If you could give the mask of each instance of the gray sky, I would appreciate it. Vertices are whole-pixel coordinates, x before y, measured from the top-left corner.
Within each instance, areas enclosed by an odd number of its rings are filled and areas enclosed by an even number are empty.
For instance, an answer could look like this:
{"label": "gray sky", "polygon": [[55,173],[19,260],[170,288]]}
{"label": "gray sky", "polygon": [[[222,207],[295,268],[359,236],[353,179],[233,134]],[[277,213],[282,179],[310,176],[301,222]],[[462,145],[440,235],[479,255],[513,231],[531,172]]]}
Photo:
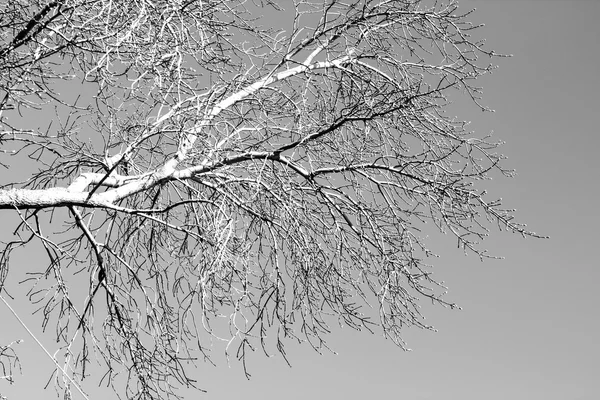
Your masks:
{"label": "gray sky", "polygon": [[[424,313],[439,332],[407,331],[405,338],[413,352],[404,352],[379,336],[347,329],[334,331],[328,343],[339,353],[318,355],[310,347],[287,345],[292,369],[277,355],[268,360],[259,351],[249,357],[252,379],[248,382],[236,361],[230,367],[215,353],[218,368],[203,364],[195,377],[208,394],[195,393],[188,398],[225,399],[275,399],[342,398],[346,400],[370,398],[395,398],[407,400],[506,400],[591,400],[600,398],[600,324],[597,291],[600,275],[596,254],[600,222],[597,154],[600,143],[597,125],[600,84],[598,76],[600,27],[600,2],[594,1],[461,1],[462,8],[477,7],[473,20],[487,24],[480,34],[497,52],[514,54],[513,58],[499,60],[500,69],[484,80],[485,103],[497,112],[483,114],[473,107],[459,108],[457,116],[470,121],[479,136],[494,130],[496,137],[507,142],[501,151],[510,158],[506,163],[517,170],[517,178],[498,180],[488,183],[489,192],[503,198],[508,206],[518,208],[517,214],[534,231],[552,237],[548,240],[523,239],[507,233],[493,232],[486,245],[492,253],[507,257],[503,260],[481,262],[473,256],[464,256],[450,237],[432,236],[430,246],[443,256],[436,263],[435,274],[450,286],[449,298],[464,307],[460,312],[424,305]],[[24,372],[12,387],[0,381],[0,392],[14,399],[55,399],[54,390],[41,391],[52,365],[17,324],[4,305],[0,303],[0,343],[23,337],[27,343],[19,346]],[[103,391],[88,387],[91,399],[106,398]],[[25,315],[33,327],[40,321]],[[44,341],[52,349],[53,341]]]}

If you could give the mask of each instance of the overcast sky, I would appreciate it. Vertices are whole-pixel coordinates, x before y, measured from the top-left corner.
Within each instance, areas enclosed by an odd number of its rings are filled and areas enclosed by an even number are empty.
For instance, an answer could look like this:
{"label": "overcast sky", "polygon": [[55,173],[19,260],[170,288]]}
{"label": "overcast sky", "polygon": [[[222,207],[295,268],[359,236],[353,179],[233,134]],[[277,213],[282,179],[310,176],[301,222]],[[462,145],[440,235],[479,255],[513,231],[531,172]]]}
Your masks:
{"label": "overcast sky", "polygon": [[[432,247],[443,256],[436,263],[436,275],[450,287],[449,299],[462,305],[462,312],[424,306],[424,313],[439,332],[407,331],[405,337],[413,351],[405,352],[378,336],[346,329],[333,331],[329,343],[338,354],[319,355],[307,346],[287,346],[292,369],[278,355],[268,359],[258,352],[250,357],[251,380],[247,381],[237,362],[228,368],[222,357],[215,357],[219,366],[203,365],[195,377],[208,394],[193,393],[193,399],[303,399],[337,398],[344,399],[387,398],[409,400],[592,400],[600,398],[600,319],[598,289],[600,274],[596,257],[600,236],[598,146],[599,93],[600,2],[596,1],[461,1],[462,8],[478,8],[471,20],[487,24],[480,35],[487,38],[489,47],[515,57],[499,60],[500,69],[484,81],[485,103],[497,112],[484,114],[469,106],[456,112],[461,118],[472,121],[472,128],[481,136],[493,130],[497,138],[507,141],[502,151],[509,157],[508,164],[519,172],[515,179],[489,182],[489,192],[502,198],[533,231],[552,237],[548,240],[523,239],[507,233],[494,232],[486,244],[492,253],[505,256],[504,260],[480,262],[474,256],[464,257],[453,240],[432,236]],[[0,303],[0,344],[22,337],[27,343],[18,347],[23,360],[23,373],[12,387],[0,381],[0,392],[12,399],[56,399],[53,389],[41,390],[53,366],[15,321],[4,305]],[[90,399],[105,398],[105,392],[88,387]],[[45,343],[51,350],[54,343],[46,335]]]}

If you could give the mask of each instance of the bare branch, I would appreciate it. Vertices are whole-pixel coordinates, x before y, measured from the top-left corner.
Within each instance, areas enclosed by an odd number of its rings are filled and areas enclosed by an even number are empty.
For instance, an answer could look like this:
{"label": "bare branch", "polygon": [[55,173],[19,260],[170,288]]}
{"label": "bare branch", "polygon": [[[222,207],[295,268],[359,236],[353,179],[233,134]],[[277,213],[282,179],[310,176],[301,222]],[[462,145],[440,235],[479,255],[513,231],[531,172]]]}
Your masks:
{"label": "bare branch", "polygon": [[[513,219],[514,212],[489,197],[483,186],[492,177],[512,177],[497,149],[501,143],[468,131],[466,123],[444,114],[454,96],[465,96],[485,111],[478,79],[495,69],[488,59],[499,56],[484,45],[469,12],[462,13],[454,1],[393,0],[258,2],[238,0],[142,1],[66,0],[62,1],[0,1],[0,167],[0,211],[20,217],[12,240],[0,248],[0,291],[4,288],[14,252],[39,246],[48,258],[43,270],[28,269],[29,300],[39,306],[43,328],[52,323],[67,370],[79,381],[97,375],[123,398],[152,399],[178,397],[177,388],[197,386],[188,373],[196,360],[210,360],[221,342],[226,357],[235,354],[245,367],[250,348],[286,356],[284,344],[292,340],[306,342],[318,351],[328,349],[327,338],[334,324],[378,331],[405,349],[402,333],[407,326],[431,330],[418,309],[423,299],[452,309],[458,306],[445,298],[446,288],[433,278],[427,236],[432,228],[451,235],[463,250],[484,258],[493,257],[481,246],[492,225],[525,236],[540,237]],[[54,382],[69,397],[70,385],[58,370]],[[86,292],[68,289],[85,284]]]}

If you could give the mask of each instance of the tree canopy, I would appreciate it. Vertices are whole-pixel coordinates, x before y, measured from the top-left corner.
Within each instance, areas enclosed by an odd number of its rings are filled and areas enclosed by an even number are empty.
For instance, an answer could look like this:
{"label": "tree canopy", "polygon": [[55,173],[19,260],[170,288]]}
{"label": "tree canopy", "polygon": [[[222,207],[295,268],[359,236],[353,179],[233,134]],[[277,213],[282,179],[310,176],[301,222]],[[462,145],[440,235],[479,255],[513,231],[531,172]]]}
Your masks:
{"label": "tree canopy", "polygon": [[[451,96],[466,96],[483,111],[477,79],[493,71],[495,54],[477,36],[479,26],[452,1],[390,0],[295,0],[287,2],[231,0],[4,0],[0,2],[0,178],[0,212],[19,215],[13,238],[0,247],[0,293],[11,292],[4,284],[11,267],[11,254],[22,248],[44,252],[48,263],[29,272],[29,300],[39,304],[43,327],[52,327],[66,367],[55,374],[55,383],[68,392],[88,376],[90,357],[97,357],[106,373],[102,379],[124,398],[151,399],[178,396],[175,387],[197,385],[187,372],[195,361],[210,359],[211,337],[225,341],[227,354],[245,361],[249,349],[285,353],[284,342],[297,339],[321,350],[333,324],[378,331],[403,348],[402,329],[408,326],[430,329],[419,311],[419,302],[426,299],[445,306],[456,307],[444,298],[446,288],[432,276],[432,252],[421,234],[426,224],[453,237],[464,251],[488,257],[481,243],[492,226],[533,237],[494,196],[489,198],[481,181],[512,174],[497,151],[499,142],[473,134],[462,120],[446,115]],[[89,279],[86,293],[76,290],[84,275]],[[4,346],[0,357],[13,354]]]}

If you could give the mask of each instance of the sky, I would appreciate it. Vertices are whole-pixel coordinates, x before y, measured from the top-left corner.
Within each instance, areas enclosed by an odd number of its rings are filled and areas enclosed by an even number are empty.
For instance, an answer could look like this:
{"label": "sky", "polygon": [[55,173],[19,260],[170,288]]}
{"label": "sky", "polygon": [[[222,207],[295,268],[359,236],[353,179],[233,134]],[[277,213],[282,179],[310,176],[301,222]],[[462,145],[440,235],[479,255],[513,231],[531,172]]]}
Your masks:
{"label": "sky", "polygon": [[[249,357],[250,380],[246,379],[239,364],[217,357],[217,368],[205,363],[193,374],[207,394],[192,393],[186,399],[274,399],[341,398],[348,400],[371,398],[388,398],[408,400],[592,400],[600,398],[600,321],[598,290],[600,279],[597,257],[600,217],[598,206],[600,169],[596,160],[600,142],[597,125],[600,83],[597,73],[600,57],[598,50],[600,1],[481,1],[461,1],[462,8],[477,8],[471,19],[486,25],[480,34],[495,51],[514,55],[497,61],[500,68],[482,81],[485,91],[484,103],[497,112],[485,114],[470,106],[456,111],[459,117],[472,121],[471,128],[481,136],[493,130],[496,137],[506,142],[501,151],[508,156],[507,164],[518,171],[517,178],[489,181],[487,191],[502,198],[532,230],[551,239],[526,239],[504,232],[492,232],[486,248],[505,259],[481,261],[474,256],[465,256],[450,237],[432,237],[432,246],[442,257],[436,261],[435,274],[450,288],[448,299],[460,304],[462,311],[424,305],[423,312],[439,332],[408,330],[404,336],[412,351],[405,352],[377,335],[338,328],[329,336],[329,344],[337,354],[318,354],[307,346],[287,345],[291,369],[279,355],[268,358],[258,352]],[[20,338],[26,342],[18,347],[22,360],[22,375],[17,375],[13,387],[0,380],[0,392],[12,399],[35,398],[41,400],[57,398],[53,389],[42,390],[53,366],[4,306],[0,303],[0,343]],[[88,383],[90,398],[109,398],[105,392]],[[43,343],[51,349],[54,344],[48,335]],[[35,328],[35,318],[23,316]]]}

